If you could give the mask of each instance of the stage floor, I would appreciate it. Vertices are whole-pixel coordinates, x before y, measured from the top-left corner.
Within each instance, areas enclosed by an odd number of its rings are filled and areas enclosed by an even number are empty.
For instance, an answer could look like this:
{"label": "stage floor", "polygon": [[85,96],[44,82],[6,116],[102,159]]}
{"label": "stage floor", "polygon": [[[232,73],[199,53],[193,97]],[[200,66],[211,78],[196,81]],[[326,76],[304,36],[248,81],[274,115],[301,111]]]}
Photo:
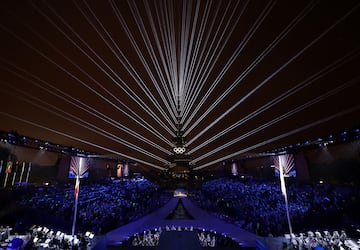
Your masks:
{"label": "stage floor", "polygon": [[150,230],[161,227],[162,228],[174,226],[201,228],[202,229],[209,230],[224,234],[232,238],[245,248],[256,248],[256,235],[245,230],[235,225],[227,223],[212,215],[206,211],[201,209],[193,203],[186,197],[181,197],[184,206],[194,219],[168,220],[166,218],[175,208],[180,198],[178,197],[173,197],[166,205],[152,213],[136,221],[135,221],[111,231],[106,234],[107,246],[111,249],[116,249],[112,247],[120,246],[122,242],[126,240],[134,234],[143,232],[146,230]]}

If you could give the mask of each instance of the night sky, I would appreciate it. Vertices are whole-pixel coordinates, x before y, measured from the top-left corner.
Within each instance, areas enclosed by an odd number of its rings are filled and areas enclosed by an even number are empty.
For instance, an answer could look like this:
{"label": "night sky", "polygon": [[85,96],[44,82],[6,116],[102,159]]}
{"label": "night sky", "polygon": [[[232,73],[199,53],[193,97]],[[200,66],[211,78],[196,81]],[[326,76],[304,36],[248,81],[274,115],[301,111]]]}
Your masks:
{"label": "night sky", "polygon": [[7,1],[2,2],[0,9],[0,130],[9,131],[59,144],[72,146],[106,155],[111,155],[146,166],[161,169],[170,167],[169,159],[179,130],[184,136],[184,145],[192,158],[191,165],[196,169],[217,165],[224,161],[304,141],[354,128],[360,124],[360,3],[356,1],[179,1],[175,0],[129,1]]}

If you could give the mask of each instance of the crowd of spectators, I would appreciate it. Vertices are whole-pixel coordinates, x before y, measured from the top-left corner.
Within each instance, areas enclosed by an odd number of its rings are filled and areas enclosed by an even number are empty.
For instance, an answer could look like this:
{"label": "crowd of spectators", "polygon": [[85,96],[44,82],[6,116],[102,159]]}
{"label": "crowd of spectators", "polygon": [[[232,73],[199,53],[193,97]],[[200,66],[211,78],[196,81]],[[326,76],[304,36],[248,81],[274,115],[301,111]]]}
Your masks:
{"label": "crowd of spectators", "polygon": [[0,240],[0,248],[3,249],[64,249],[81,250],[92,249],[95,245],[97,240],[94,234],[90,232],[73,234],[74,236],[65,234],[64,232],[58,231],[45,227],[33,225],[30,229],[26,230],[26,234],[20,235],[16,232],[13,234],[11,234],[12,228],[0,226],[0,231],[1,235]]}
{"label": "crowd of spectators", "polygon": [[[289,230],[284,199],[279,182],[259,182],[253,181],[249,182],[238,179],[230,178],[221,178],[206,182],[202,185],[201,189],[193,192],[190,196],[199,206],[215,214],[223,219],[238,225],[244,229],[262,236],[281,236]],[[329,227],[331,223],[338,227],[350,222],[359,228],[359,217],[357,212],[360,207],[359,200],[360,192],[358,188],[354,187],[335,186],[326,184],[304,185],[293,184],[287,184],[288,206],[293,228],[298,231],[302,231],[311,227]],[[333,219],[330,221],[326,219],[331,218]]]}
{"label": "crowd of spectators", "polygon": [[[164,197],[156,185],[145,179],[128,179],[111,181],[104,183],[94,183],[81,185],[78,200],[78,209],[77,226],[82,230],[88,230],[98,234],[102,234],[145,215],[164,205],[170,197]],[[71,222],[74,214],[74,186],[61,187],[55,185],[45,187],[37,188],[36,192],[32,192],[22,197],[21,205],[47,213],[56,218],[61,218],[66,221]]]}
{"label": "crowd of spectators", "polygon": [[[191,192],[187,195],[198,205],[224,219],[260,236],[282,236],[289,231],[284,199],[279,182],[245,180],[237,178],[220,178],[203,183],[200,189]],[[117,227],[139,218],[163,206],[170,198],[170,193],[163,192],[154,184],[143,178],[112,180],[101,183],[81,183],[80,188],[78,206],[77,229],[81,231],[90,231],[96,234],[103,234]],[[350,225],[358,229],[360,224],[360,216],[358,212],[360,208],[360,189],[355,186],[343,186],[320,183],[312,184],[297,184],[287,180],[288,207],[292,225],[293,231],[298,232],[318,229],[323,230],[348,230]],[[52,218],[61,218],[65,221],[72,223],[74,211],[74,184],[68,184],[64,186],[52,185],[35,187],[24,192],[21,199],[21,206],[48,215]],[[132,243],[137,243],[138,246],[145,244],[151,245],[159,240],[158,233],[152,232],[136,237]],[[199,241],[208,246],[223,244],[218,242],[219,236],[214,240],[213,234],[203,235],[199,232]]]}

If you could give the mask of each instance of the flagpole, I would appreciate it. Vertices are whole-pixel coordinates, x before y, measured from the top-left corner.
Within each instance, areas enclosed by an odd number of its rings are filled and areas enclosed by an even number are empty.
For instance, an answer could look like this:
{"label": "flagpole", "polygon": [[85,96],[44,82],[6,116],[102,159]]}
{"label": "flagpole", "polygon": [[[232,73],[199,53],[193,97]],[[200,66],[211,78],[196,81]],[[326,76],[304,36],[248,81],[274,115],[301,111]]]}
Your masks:
{"label": "flagpole", "polygon": [[1,160],[0,167],[0,175],[2,171],[2,169],[3,165],[2,167],[3,163],[3,160]]}
{"label": "flagpole", "polygon": [[23,162],[23,164],[22,168],[19,182],[21,186],[21,184],[22,180],[25,167],[25,162]]}
{"label": "flagpole", "polygon": [[283,170],[283,166],[282,159],[279,155],[279,165],[280,175],[281,189],[285,199],[285,204],[287,216],[287,218],[289,229],[290,234],[292,234],[292,227],[290,217],[288,206],[288,202],[286,189],[284,175]]}
{"label": "flagpole", "polygon": [[14,173],[12,182],[12,186],[14,186],[17,173],[18,169],[18,162],[16,162],[15,170]]}
{"label": "flagpole", "polygon": [[76,176],[75,193],[74,191],[75,197],[75,202],[74,215],[72,229],[72,237],[74,237],[75,232],[76,220],[77,214],[78,198],[79,191],[80,181],[79,175]]}
{"label": "flagpole", "polygon": [[6,173],[4,184],[4,189],[6,186],[6,185],[8,177],[8,173]]}
{"label": "flagpole", "polygon": [[31,162],[29,162],[29,164],[26,178],[26,183],[28,183],[29,175],[29,174],[31,170]]}

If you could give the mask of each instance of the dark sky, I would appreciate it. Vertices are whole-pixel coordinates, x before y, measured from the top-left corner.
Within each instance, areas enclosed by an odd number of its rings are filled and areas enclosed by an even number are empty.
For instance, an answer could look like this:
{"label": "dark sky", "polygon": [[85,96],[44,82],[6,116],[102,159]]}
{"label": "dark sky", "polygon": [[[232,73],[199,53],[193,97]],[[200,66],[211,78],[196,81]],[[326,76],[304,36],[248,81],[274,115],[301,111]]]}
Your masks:
{"label": "dark sky", "polygon": [[9,1],[3,2],[0,8],[0,96],[0,130],[10,131],[59,144],[73,146],[105,155],[113,155],[150,167],[167,168],[178,130],[184,134],[184,141],[195,169],[200,169],[242,156],[304,141],[353,128],[360,124],[360,28],[360,4],[356,1],[149,1]]}

